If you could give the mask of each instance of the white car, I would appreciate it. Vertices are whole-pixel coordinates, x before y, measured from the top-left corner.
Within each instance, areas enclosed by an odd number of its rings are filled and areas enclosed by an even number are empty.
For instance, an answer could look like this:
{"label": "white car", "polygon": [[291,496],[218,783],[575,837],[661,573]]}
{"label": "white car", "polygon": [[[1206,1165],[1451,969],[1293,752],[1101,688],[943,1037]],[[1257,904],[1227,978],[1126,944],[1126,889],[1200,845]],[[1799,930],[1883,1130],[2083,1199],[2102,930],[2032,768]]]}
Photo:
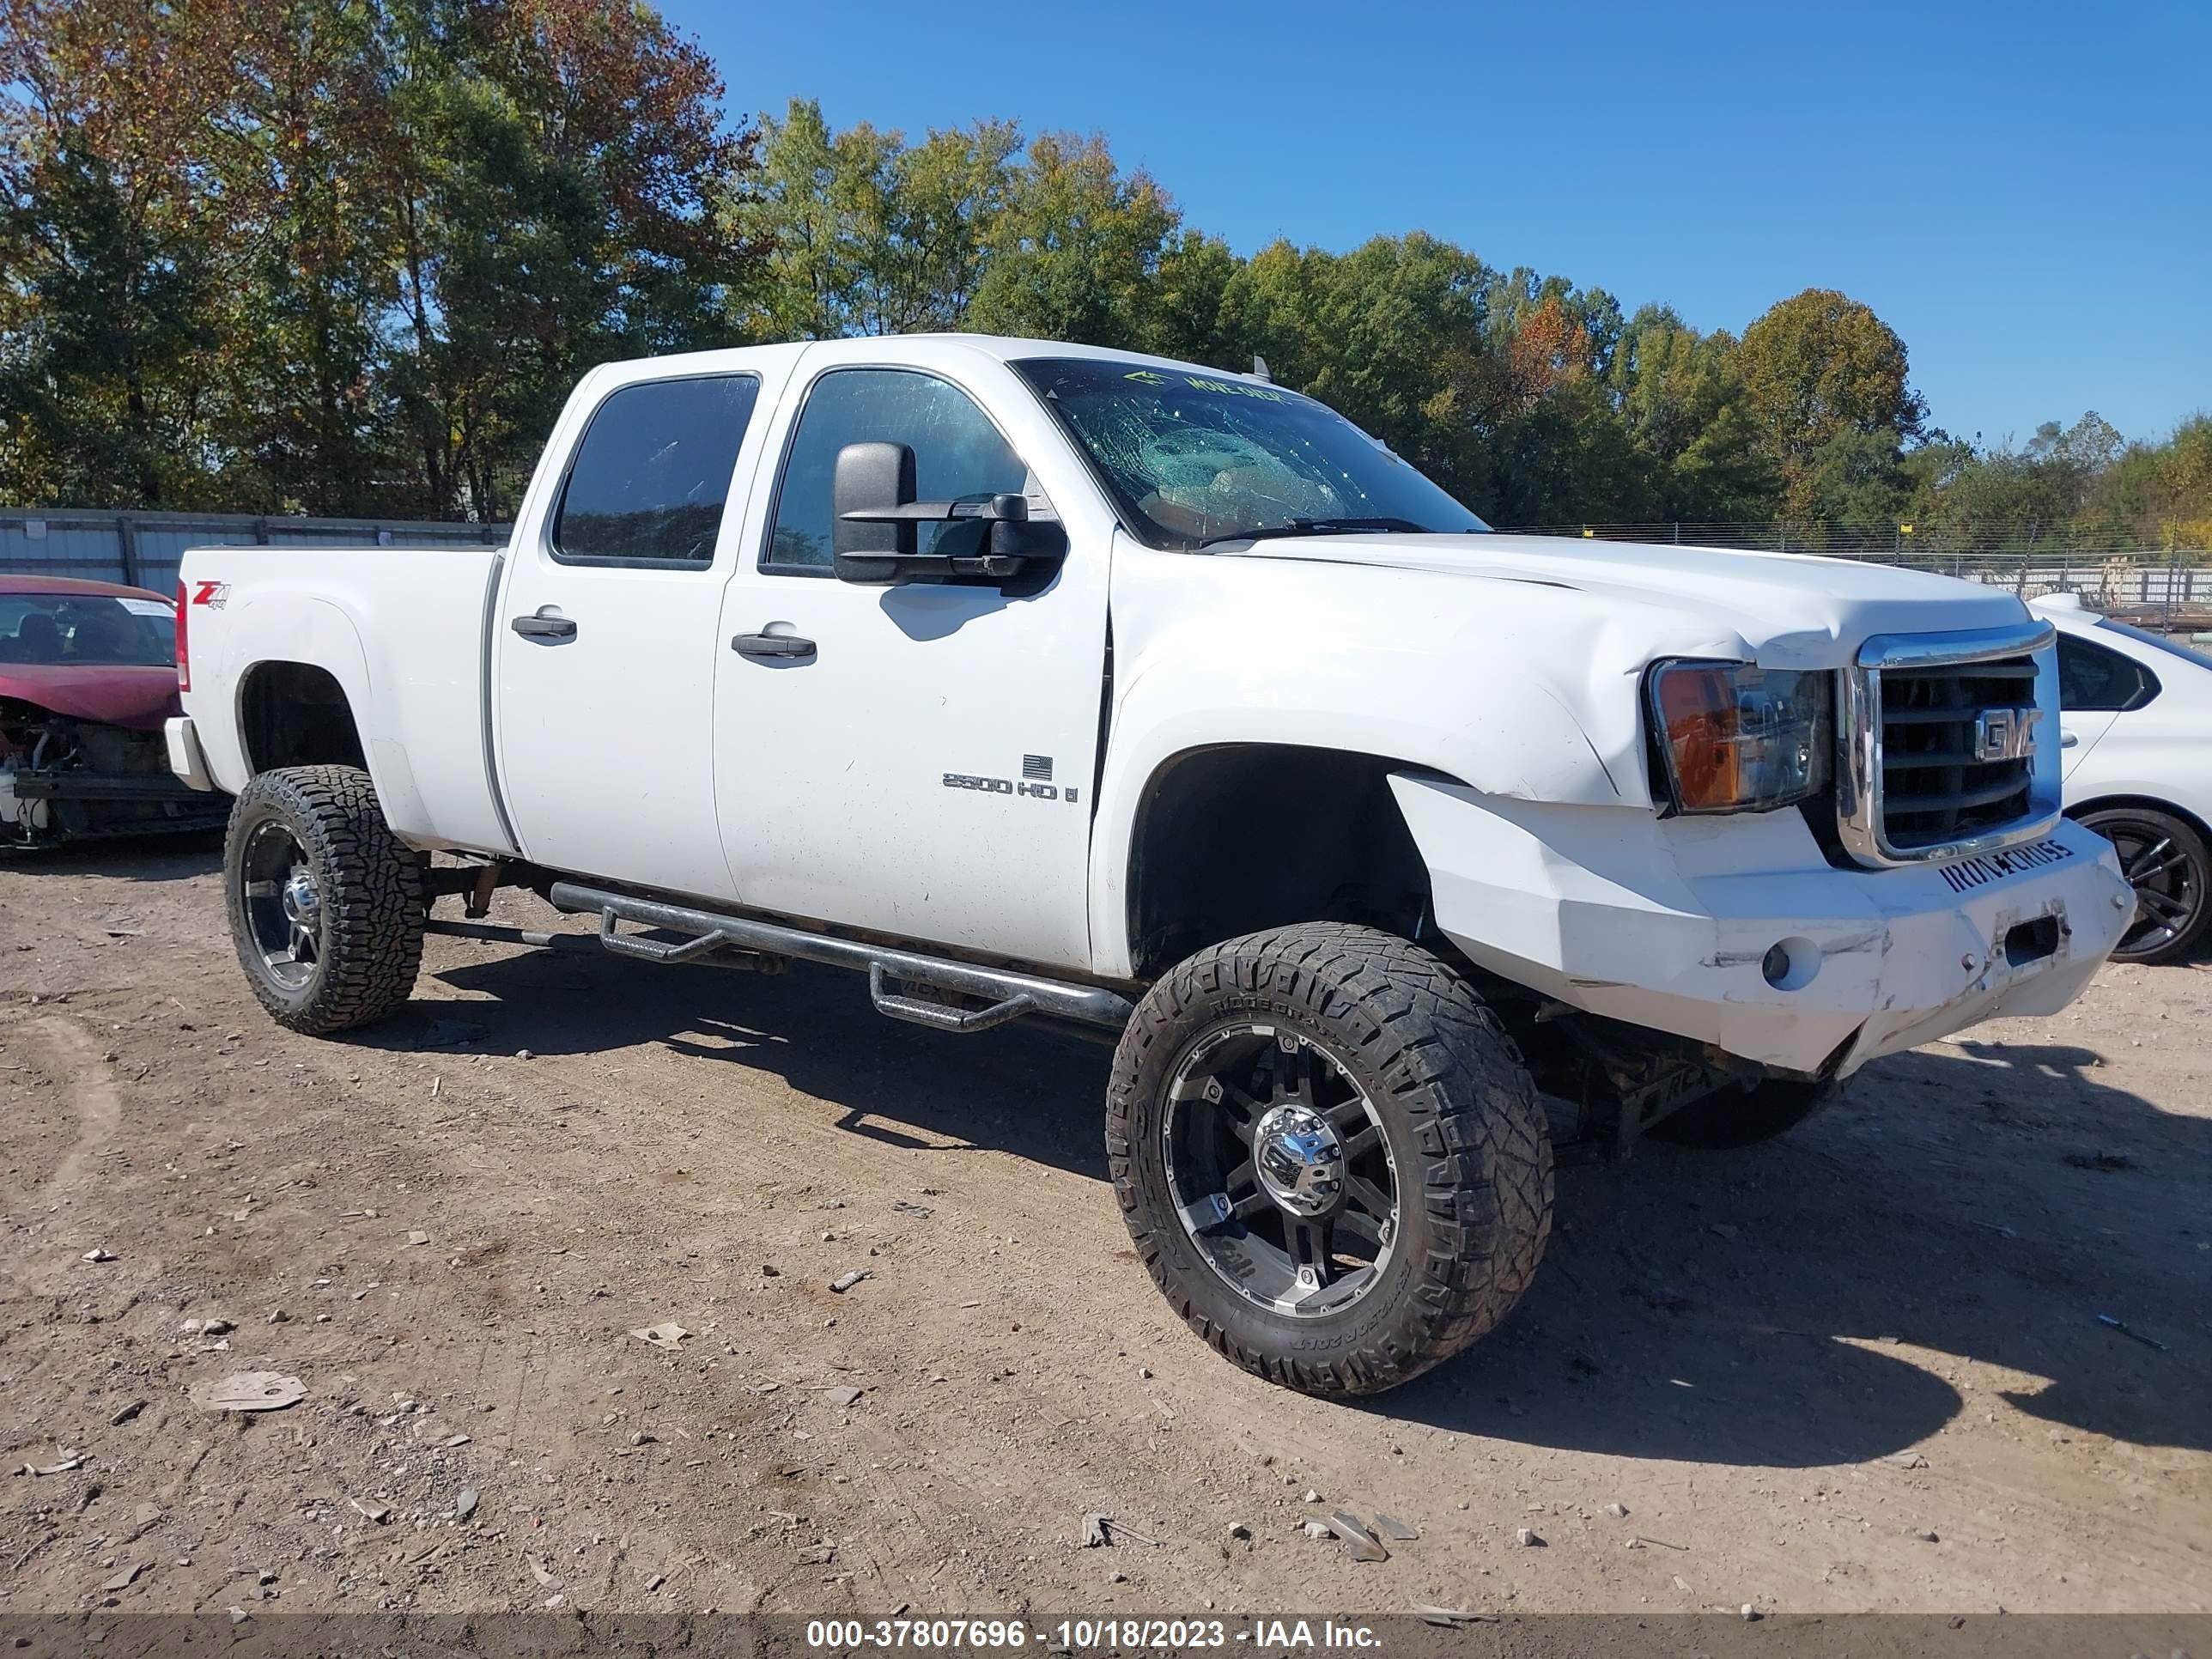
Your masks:
{"label": "white car", "polygon": [[1103,1117],[1109,1168],[1139,1259],[1205,1340],[1254,1371],[1321,1394],[1372,1393],[1415,1375],[1492,1328],[1528,1285],[1550,1229],[1553,1149],[1540,1085],[1619,1148],[1648,1130],[1714,1146],[1779,1133],[1867,1062],[1989,1018],[2052,1013],[2090,980],[2136,912],[2111,844],[2062,817],[2055,630],[2008,592],[1911,571],[1786,556],[1502,535],[1325,405],[1258,378],[1082,346],[944,335],[764,346],[595,368],[571,398],[501,550],[195,548],[185,553],[172,765],[190,781],[237,792],[225,860],[229,922],[248,983],[279,1023],[329,1034],[392,1014],[410,1000],[432,900],[527,886],[633,959],[775,969],[791,957],[857,968],[883,1013],[958,1033],[1037,1015],[1109,1030],[1120,1045]]}
{"label": "white car", "polygon": [[2034,599],[2030,608],[2059,629],[2058,654],[2066,813],[2112,841],[2139,901],[2136,921],[2114,954],[2118,959],[2155,963],[2179,959],[2201,940],[2212,910],[2206,899],[2212,886],[2212,658],[2180,642],[2088,611],[2076,594],[2062,592]]}

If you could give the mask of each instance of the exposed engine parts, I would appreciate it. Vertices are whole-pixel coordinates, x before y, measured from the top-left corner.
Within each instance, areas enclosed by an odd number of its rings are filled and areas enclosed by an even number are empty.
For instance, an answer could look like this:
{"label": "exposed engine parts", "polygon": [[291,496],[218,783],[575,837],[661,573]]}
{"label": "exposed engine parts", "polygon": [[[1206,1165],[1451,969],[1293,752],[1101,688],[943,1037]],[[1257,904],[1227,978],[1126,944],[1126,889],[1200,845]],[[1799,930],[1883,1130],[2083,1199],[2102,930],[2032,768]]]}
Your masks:
{"label": "exposed engine parts", "polygon": [[150,832],[220,827],[228,808],[226,799],[186,789],[170,772],[161,733],[69,718],[17,699],[0,699],[0,848],[45,846],[82,839]]}

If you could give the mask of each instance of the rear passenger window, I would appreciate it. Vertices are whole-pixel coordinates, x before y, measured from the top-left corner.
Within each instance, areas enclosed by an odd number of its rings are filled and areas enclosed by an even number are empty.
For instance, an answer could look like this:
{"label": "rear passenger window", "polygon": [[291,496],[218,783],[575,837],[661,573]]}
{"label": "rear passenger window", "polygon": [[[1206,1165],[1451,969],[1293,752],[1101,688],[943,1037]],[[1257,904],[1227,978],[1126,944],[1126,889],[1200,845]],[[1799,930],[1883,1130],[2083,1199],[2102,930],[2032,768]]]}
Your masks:
{"label": "rear passenger window", "polygon": [[2147,704],[2160,689],[2157,680],[2142,665],[2118,653],[2063,633],[2058,638],[2058,660],[2062,711],[2130,711]]}
{"label": "rear passenger window", "polygon": [[711,562],[737,457],[757,398],[760,383],[753,375],[732,375],[641,383],[618,389],[599,405],[577,449],[555,517],[551,540],[556,558],[574,562],[619,561],[704,566]]}

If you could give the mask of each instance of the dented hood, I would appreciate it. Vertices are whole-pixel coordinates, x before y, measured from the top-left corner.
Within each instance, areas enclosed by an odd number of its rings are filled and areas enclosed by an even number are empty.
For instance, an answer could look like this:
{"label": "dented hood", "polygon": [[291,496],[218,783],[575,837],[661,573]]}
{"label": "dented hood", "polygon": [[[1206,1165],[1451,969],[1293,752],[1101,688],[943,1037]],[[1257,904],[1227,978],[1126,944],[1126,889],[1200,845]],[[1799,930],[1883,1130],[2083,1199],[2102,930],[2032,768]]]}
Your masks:
{"label": "dented hood", "polygon": [[1872,634],[2003,627],[2028,618],[2021,601],[2001,589],[1886,565],[1801,555],[1494,533],[1431,534],[1359,533],[1264,539],[1213,547],[1213,556],[1354,565],[1558,586],[1620,604],[1661,608],[1711,633],[1715,654],[1729,655],[1731,635],[1770,667],[1841,666],[1849,648]]}
{"label": "dented hood", "polygon": [[0,698],[19,700],[64,717],[139,730],[156,730],[167,717],[182,713],[174,669],[160,665],[0,664]]}

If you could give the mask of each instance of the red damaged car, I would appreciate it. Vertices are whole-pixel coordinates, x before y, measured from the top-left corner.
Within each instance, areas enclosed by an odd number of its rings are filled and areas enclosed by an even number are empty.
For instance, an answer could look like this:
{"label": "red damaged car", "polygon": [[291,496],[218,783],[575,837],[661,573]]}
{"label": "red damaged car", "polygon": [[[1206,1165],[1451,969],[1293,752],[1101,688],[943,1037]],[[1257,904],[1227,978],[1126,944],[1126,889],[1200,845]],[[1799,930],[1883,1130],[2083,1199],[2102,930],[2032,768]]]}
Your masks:
{"label": "red damaged car", "polygon": [[147,590],[94,581],[0,573],[0,850],[102,836],[211,828],[222,823],[228,802],[184,786],[170,771],[161,729],[166,718],[179,712],[176,670],[176,611],[173,600]]}

